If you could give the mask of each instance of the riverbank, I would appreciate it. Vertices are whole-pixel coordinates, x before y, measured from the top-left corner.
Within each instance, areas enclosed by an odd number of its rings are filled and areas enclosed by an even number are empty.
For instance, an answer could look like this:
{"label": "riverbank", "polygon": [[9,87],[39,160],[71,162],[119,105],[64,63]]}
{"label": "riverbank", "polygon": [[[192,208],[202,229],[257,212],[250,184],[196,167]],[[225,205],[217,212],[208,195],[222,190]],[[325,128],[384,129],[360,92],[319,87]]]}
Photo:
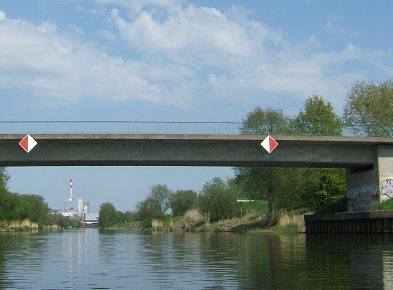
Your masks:
{"label": "riverbank", "polygon": [[192,214],[195,218],[190,218],[190,214],[174,219],[168,219],[167,221],[155,220],[152,221],[152,227],[148,228],[142,226],[140,222],[134,222],[119,224],[117,224],[109,230],[132,230],[171,231],[211,232],[224,232],[257,233],[261,232],[272,233],[294,233],[305,232],[304,214],[283,211],[279,213],[276,222],[270,222],[263,217],[247,216],[247,215],[242,218],[238,218],[219,221],[214,223],[206,223],[202,217]]}

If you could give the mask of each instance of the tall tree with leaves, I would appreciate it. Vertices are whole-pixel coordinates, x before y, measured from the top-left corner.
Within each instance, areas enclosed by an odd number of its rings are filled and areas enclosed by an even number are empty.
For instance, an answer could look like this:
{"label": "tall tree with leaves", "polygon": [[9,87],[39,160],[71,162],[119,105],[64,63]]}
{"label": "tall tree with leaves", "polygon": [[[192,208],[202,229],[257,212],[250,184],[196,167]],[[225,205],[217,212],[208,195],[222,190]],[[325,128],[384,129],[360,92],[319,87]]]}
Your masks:
{"label": "tall tree with leaves", "polygon": [[172,214],[175,216],[179,216],[184,215],[187,210],[194,208],[196,203],[197,197],[198,196],[196,192],[192,190],[179,190],[172,194],[170,201],[171,203]]}
{"label": "tall tree with leaves", "polygon": [[293,123],[297,126],[296,131],[302,134],[310,135],[323,136],[339,136],[343,134],[343,123],[340,117],[334,112],[334,108],[330,102],[325,102],[322,96],[319,96],[313,93],[313,96],[306,99],[304,106],[300,111],[298,115],[295,119]]}
{"label": "tall tree with leaves", "polygon": [[45,201],[43,197],[38,195],[27,195],[25,194],[20,196],[21,199],[27,202],[30,206],[30,212],[28,217],[29,217],[32,222],[34,222],[38,223],[40,227],[41,227],[47,223],[47,217],[50,210],[48,205]]}
{"label": "tall tree with leaves", "polygon": [[236,186],[229,180],[224,180],[216,176],[213,180],[205,183],[200,193],[198,198],[197,205],[198,210],[205,218],[207,223],[211,221],[212,222],[229,218],[233,218],[236,214],[238,206],[237,201],[239,196],[239,192]]}
{"label": "tall tree with leaves", "polygon": [[[303,202],[303,206],[314,208],[319,208],[346,195],[346,183],[345,170],[341,168],[335,169],[336,168],[309,169],[305,168],[303,169],[296,169],[301,186],[299,190],[299,193]],[[315,135],[322,135],[339,136],[343,134],[343,122],[339,116],[334,112],[334,108],[330,102],[325,102],[322,96],[314,95],[305,101],[304,106],[299,113],[294,122],[302,128],[306,134]]]}
{"label": "tall tree with leaves", "polygon": [[153,199],[157,202],[159,209],[160,214],[163,215],[170,209],[171,203],[171,197],[173,193],[168,187],[167,185],[162,185],[158,184],[151,187],[150,197],[149,195],[149,197]]}
{"label": "tall tree with leaves", "polygon": [[275,134],[279,132],[284,128],[288,126],[290,120],[288,116],[284,115],[282,109],[275,110],[271,108],[268,108],[265,110],[258,106],[253,111],[248,113],[245,119],[242,120],[242,125],[240,129],[240,133],[244,135],[256,135]]}
{"label": "tall tree with leaves", "polygon": [[4,167],[0,167],[0,190],[8,190],[7,183],[9,181],[10,177],[7,173],[6,168]]}
{"label": "tall tree with leaves", "polygon": [[[274,219],[275,211],[275,195],[280,186],[280,181],[282,180],[283,168],[267,167],[239,167],[234,169],[237,182],[242,185],[246,192],[248,192],[248,197],[256,199],[268,199],[268,219],[271,223]],[[271,108],[264,110],[260,107],[256,107],[252,112],[248,113],[246,119],[242,120],[241,134],[250,134],[257,135],[274,134],[283,127],[287,127],[290,122],[289,117],[284,114],[282,110],[275,110]]]}
{"label": "tall tree with leaves", "polygon": [[100,208],[99,213],[98,225],[102,228],[106,228],[107,229],[112,226],[118,221],[116,208],[112,205],[114,204],[107,202],[102,204],[101,204]]}
{"label": "tall tree with leaves", "polygon": [[303,183],[299,194],[302,200],[302,206],[313,209],[318,209],[322,207],[346,196],[346,188],[345,169],[341,168],[322,168],[318,169],[306,169],[302,170],[302,174],[299,178]]}
{"label": "tall tree with leaves", "polygon": [[378,84],[371,82],[356,82],[354,86],[348,94],[346,100],[346,104],[344,107],[344,111],[343,118],[346,124],[353,125],[353,132],[367,136],[393,136],[393,79],[390,79],[382,83]]}
{"label": "tall tree with leaves", "polygon": [[147,227],[151,226],[151,219],[164,219],[167,212],[170,209],[172,192],[166,185],[162,185],[158,184],[150,188],[150,192],[148,196],[142,201],[137,203],[137,209],[139,218],[143,225]]}
{"label": "tall tree with leaves", "polygon": [[164,216],[161,212],[160,206],[157,200],[149,196],[142,201],[141,201],[136,204],[137,214],[138,218],[142,223],[143,226],[147,227],[151,227],[152,223],[151,222],[152,219],[162,219],[165,217]]}

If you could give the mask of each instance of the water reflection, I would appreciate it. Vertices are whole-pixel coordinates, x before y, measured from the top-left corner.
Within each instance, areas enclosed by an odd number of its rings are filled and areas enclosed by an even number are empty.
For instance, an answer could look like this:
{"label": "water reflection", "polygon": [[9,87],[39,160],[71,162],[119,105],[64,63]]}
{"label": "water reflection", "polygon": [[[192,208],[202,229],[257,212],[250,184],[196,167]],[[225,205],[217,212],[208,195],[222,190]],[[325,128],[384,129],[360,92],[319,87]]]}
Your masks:
{"label": "water reflection", "polygon": [[0,234],[0,289],[175,289],[368,289],[393,289],[393,254],[392,236],[386,235],[360,236],[340,235],[262,235],[258,234],[161,232],[157,233],[118,231],[100,231],[96,229],[84,229],[49,233],[25,234]]}

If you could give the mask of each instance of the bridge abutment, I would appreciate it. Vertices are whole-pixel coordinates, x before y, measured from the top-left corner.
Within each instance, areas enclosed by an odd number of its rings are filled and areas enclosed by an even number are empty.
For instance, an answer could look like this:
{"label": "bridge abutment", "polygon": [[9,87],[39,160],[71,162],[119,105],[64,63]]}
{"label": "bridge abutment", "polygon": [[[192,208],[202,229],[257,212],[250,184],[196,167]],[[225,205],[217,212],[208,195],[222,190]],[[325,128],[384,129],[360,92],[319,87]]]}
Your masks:
{"label": "bridge abutment", "polygon": [[393,145],[375,145],[373,148],[374,161],[373,168],[366,170],[347,170],[347,201],[348,211],[351,212],[367,211],[375,204],[385,201],[393,197]]}

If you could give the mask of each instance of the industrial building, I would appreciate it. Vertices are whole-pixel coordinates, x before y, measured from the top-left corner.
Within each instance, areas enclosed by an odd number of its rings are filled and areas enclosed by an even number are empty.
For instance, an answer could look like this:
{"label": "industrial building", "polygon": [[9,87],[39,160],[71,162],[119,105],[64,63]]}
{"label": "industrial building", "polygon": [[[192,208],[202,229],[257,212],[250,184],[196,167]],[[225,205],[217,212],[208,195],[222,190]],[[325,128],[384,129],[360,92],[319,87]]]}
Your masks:
{"label": "industrial building", "polygon": [[70,179],[70,194],[69,198],[65,202],[65,208],[57,212],[65,217],[68,217],[80,220],[83,226],[91,226],[98,225],[98,221],[99,213],[91,213],[89,209],[89,201],[84,200],[80,198],[75,199],[73,196],[72,179]]}

